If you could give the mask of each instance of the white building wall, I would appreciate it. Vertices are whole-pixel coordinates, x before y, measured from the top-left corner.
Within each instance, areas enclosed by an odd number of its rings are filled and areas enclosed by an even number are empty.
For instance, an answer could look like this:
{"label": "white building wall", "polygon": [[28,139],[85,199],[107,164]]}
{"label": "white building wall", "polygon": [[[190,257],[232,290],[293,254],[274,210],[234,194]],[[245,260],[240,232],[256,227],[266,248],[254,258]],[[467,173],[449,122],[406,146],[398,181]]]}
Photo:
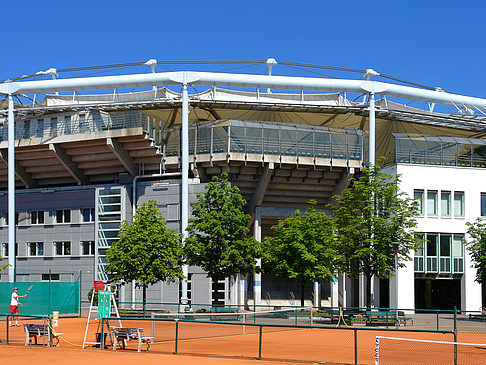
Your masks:
{"label": "white building wall", "polygon": [[[480,214],[480,192],[486,192],[486,169],[404,164],[399,164],[384,170],[389,174],[401,174],[401,189],[412,197],[415,189],[438,191],[439,214],[435,217],[426,216],[417,218],[417,232],[432,232],[465,234],[467,230],[466,223],[475,221]],[[478,310],[481,306],[481,285],[474,281],[477,272],[472,266],[471,257],[465,249],[464,272],[461,282],[461,304],[462,310]],[[398,270],[398,308],[414,308],[414,282],[414,268],[413,261],[409,261],[405,267]],[[453,208],[453,191],[463,191],[465,195],[465,216],[461,218],[455,218],[453,210],[450,218],[440,216],[440,190],[451,192]],[[390,304],[394,303],[395,299],[391,297]],[[391,286],[395,281],[391,280]]]}

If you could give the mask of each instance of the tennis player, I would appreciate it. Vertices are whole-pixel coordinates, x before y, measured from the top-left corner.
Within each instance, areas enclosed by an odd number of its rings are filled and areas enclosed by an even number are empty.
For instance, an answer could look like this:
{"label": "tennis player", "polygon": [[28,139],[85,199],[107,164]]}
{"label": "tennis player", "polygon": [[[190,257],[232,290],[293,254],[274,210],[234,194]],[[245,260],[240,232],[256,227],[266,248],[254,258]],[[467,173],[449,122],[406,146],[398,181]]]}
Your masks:
{"label": "tennis player", "polygon": [[[14,287],[12,295],[11,294],[10,313],[13,315],[18,315],[13,317],[14,319],[15,317],[15,326],[19,326],[18,319],[19,309],[19,305],[23,307],[23,304],[19,302],[19,298],[27,297],[28,293],[24,295],[20,296],[18,294],[18,288]],[[10,320],[9,322],[9,326],[13,326]]]}

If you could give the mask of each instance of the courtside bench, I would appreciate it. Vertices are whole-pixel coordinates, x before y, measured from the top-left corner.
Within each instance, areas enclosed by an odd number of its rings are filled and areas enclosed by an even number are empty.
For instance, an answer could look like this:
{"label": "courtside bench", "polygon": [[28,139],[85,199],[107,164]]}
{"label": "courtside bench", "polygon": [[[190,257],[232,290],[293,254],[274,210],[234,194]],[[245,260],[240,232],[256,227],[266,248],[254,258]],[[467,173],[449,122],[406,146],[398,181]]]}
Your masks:
{"label": "courtside bench", "polygon": [[113,344],[113,350],[115,350],[118,343],[120,340],[122,349],[125,349],[125,344],[131,341],[138,341],[138,347],[137,352],[141,352],[141,347],[143,343],[147,343],[147,351],[150,351],[150,343],[154,337],[145,336],[143,328],[118,327],[111,327]]}
{"label": "courtside bench", "polygon": [[[216,306],[210,308],[210,312],[213,313],[238,313],[240,308],[236,307],[232,307]],[[236,316],[224,316],[224,318],[216,316],[214,316],[210,318],[211,320],[222,319],[222,321],[236,321],[239,319],[238,315],[234,315]]]}
{"label": "courtside bench", "polygon": [[[34,344],[37,345],[38,343],[37,338],[43,337],[47,339],[47,344],[44,339],[44,343],[48,345],[46,346],[51,346],[51,330],[49,325],[45,324],[34,324],[24,323],[24,329],[26,338],[25,339],[25,346],[29,345],[31,338],[35,339],[34,340]],[[52,339],[57,340],[56,346],[59,346],[59,336],[64,333],[57,333],[52,330]]]}
{"label": "courtside bench", "polygon": [[407,321],[411,321],[412,326],[413,324],[413,319],[410,317],[406,317],[404,311],[378,311],[372,310],[374,311],[366,311],[366,325],[407,325]]}

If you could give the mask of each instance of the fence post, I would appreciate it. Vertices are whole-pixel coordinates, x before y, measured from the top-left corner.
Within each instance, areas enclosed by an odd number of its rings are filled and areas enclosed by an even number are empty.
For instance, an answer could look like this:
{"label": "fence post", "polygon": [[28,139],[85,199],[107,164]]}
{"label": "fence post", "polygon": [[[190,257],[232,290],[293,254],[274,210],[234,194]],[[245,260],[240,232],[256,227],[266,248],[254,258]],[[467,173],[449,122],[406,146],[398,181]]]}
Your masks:
{"label": "fence post", "polygon": [[457,365],[457,308],[458,307],[454,306],[454,343],[455,341],[454,348],[454,365]]}
{"label": "fence post", "polygon": [[6,329],[6,344],[9,345],[9,331],[10,317],[8,314],[6,317],[6,324],[7,322]]}
{"label": "fence post", "polygon": [[79,275],[79,306],[78,310],[79,318],[81,318],[82,312],[81,314],[82,298],[82,270],[80,270]]}
{"label": "fence post", "polygon": [[53,333],[52,318],[53,317],[49,316],[49,338],[50,336],[49,340],[50,346],[51,348],[53,345]]}
{"label": "fence post", "polygon": [[439,311],[437,308],[436,313],[436,328],[438,332],[439,330]]}
{"label": "fence post", "polygon": [[354,344],[355,360],[355,365],[359,364],[358,363],[358,355],[357,338],[357,330],[355,327],[354,332]]}
{"label": "fence post", "polygon": [[178,334],[179,320],[177,319],[175,319],[176,324],[175,335],[175,354],[179,353],[178,352]]}
{"label": "fence post", "polygon": [[260,325],[259,328],[259,355],[258,359],[261,360],[262,346],[262,325]]}

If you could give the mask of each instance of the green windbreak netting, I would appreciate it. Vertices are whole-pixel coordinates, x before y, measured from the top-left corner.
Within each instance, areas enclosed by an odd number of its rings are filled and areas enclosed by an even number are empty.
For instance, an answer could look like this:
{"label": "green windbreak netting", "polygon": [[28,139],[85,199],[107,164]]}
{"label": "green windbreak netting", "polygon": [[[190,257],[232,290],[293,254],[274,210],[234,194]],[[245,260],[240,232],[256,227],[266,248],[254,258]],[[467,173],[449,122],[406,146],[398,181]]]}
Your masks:
{"label": "green windbreak netting", "polygon": [[24,305],[19,307],[19,314],[30,315],[45,315],[52,314],[53,311],[57,311],[62,314],[78,313],[79,307],[79,282],[18,282],[16,283],[0,283],[0,314],[6,314],[10,313],[10,304],[11,296],[14,287],[19,287],[18,293],[19,297],[26,294],[29,285],[34,284],[28,296],[19,300]]}

